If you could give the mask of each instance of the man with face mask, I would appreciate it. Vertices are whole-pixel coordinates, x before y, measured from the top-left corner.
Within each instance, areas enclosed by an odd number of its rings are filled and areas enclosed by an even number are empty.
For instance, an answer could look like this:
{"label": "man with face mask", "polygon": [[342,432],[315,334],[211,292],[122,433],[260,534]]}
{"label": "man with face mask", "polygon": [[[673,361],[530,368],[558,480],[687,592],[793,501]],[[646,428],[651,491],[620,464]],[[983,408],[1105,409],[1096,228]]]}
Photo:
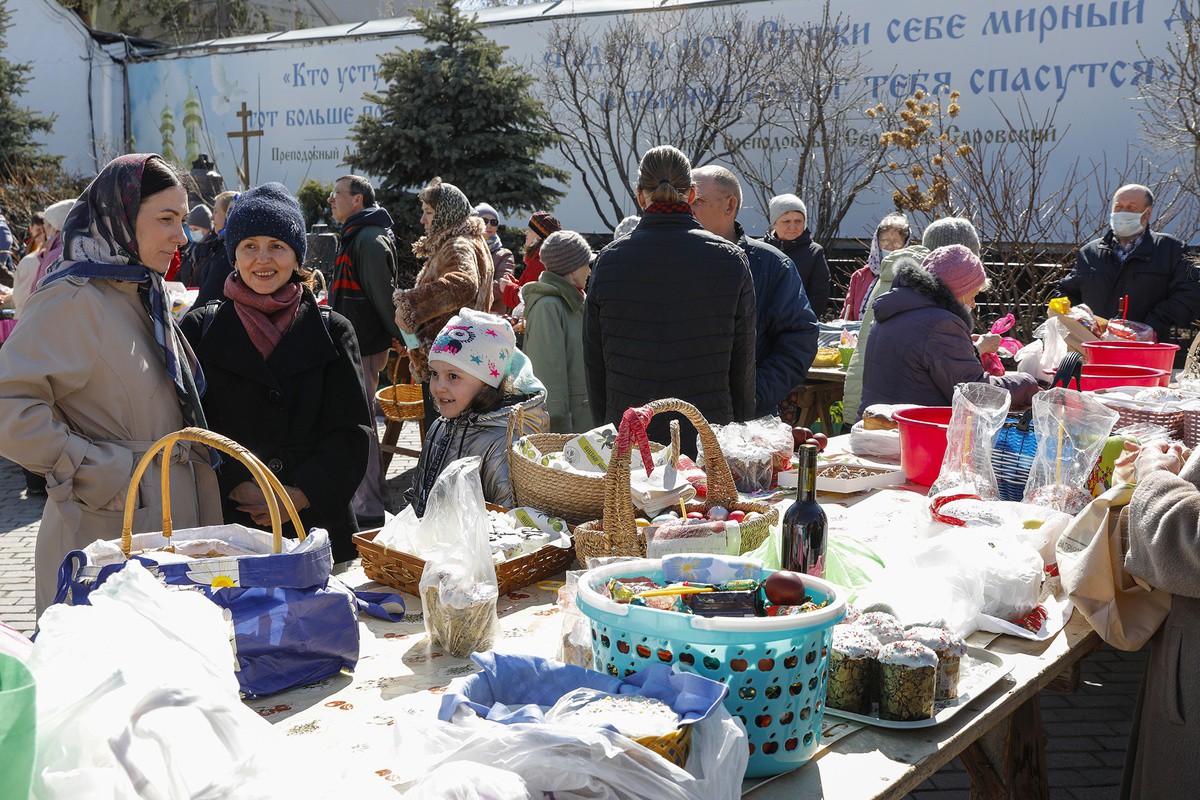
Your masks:
{"label": "man with face mask", "polygon": [[1184,252],[1184,243],[1174,237],[1149,230],[1155,197],[1146,186],[1131,184],[1120,188],[1113,197],[1109,233],[1086,244],[1079,251],[1074,268],[1058,285],[1059,295],[1068,297],[1073,304],[1086,304],[1101,318],[1119,316],[1122,296],[1129,296],[1127,319],[1151,325],[1160,341],[1169,340],[1171,326],[1187,327],[1200,316],[1200,276]]}

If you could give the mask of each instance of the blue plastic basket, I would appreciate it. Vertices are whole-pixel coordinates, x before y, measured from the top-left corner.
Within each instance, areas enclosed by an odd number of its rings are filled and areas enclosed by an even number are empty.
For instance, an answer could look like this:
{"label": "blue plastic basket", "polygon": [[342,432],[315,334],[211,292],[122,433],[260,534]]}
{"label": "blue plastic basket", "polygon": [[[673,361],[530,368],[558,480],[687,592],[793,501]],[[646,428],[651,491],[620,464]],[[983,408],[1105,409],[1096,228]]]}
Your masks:
{"label": "blue plastic basket", "polygon": [[812,757],[819,745],[824,711],[829,646],[833,626],[845,617],[846,601],[839,590],[824,580],[805,577],[809,593],[816,602],[831,601],[824,609],[796,616],[760,618],[712,618],[663,612],[649,608],[616,603],[596,591],[613,578],[644,576],[662,582],[661,561],[639,558],[589,570],[580,580],[576,605],[590,620],[597,668],[617,677],[635,672],[650,663],[667,663],[725,684],[730,689],[723,703],[731,714],[740,718],[747,730],[750,754],[746,777],[770,776],[796,769]]}
{"label": "blue plastic basket", "polygon": [[1002,500],[1019,502],[1023,500],[1027,480],[1037,449],[1037,436],[1032,427],[1029,412],[1023,414],[1010,414],[997,434],[992,453],[992,463],[996,476],[999,495]]}

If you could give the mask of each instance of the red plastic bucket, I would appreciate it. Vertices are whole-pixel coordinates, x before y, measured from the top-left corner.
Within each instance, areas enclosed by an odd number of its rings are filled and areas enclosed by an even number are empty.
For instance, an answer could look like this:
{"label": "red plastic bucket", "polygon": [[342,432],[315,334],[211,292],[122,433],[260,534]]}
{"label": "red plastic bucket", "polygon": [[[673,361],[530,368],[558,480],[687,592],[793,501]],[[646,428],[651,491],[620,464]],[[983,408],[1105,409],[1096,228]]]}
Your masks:
{"label": "red plastic bucket", "polygon": [[1091,391],[1126,386],[1149,387],[1159,386],[1163,376],[1170,375],[1162,370],[1148,367],[1104,364],[1085,364],[1082,368],[1081,391]]}
{"label": "red plastic bucket", "polygon": [[1105,341],[1084,342],[1083,347],[1087,364],[1137,366],[1161,370],[1166,373],[1160,380],[1159,386],[1168,386],[1176,354],[1180,348],[1177,344],[1118,341]]}
{"label": "red plastic bucket", "polygon": [[931,486],[938,476],[947,447],[947,432],[952,413],[952,407],[921,407],[898,411],[892,415],[899,427],[902,466],[908,481],[925,486]]}

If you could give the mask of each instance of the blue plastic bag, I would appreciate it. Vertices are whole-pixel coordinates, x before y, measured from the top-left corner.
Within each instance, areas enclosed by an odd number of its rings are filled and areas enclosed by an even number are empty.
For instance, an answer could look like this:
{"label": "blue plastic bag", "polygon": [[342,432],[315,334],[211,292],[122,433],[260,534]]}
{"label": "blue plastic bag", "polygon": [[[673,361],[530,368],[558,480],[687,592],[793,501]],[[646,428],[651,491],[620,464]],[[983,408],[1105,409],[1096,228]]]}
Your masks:
{"label": "blue plastic bag", "polygon": [[513,724],[545,721],[541,706],[553,706],[561,697],[578,688],[590,688],[610,694],[626,694],[650,697],[662,701],[680,715],[682,723],[696,723],[710,716],[725,697],[728,688],[723,684],[695,674],[675,671],[670,665],[657,664],[621,678],[539,657],[488,652],[472,654],[471,658],[481,667],[481,672],[452,682],[442,700],[438,718],[449,722],[459,706],[466,706],[483,718],[503,724]]}
{"label": "blue plastic bag", "polygon": [[[227,612],[232,621],[240,690],[249,697],[268,695],[321,680],[356,666],[359,654],[358,611],[395,622],[403,618],[404,601],[397,594],[356,593],[331,574],[333,562],[327,532],[314,529],[300,551],[163,562],[152,552],[133,557],[168,585],[199,591]],[[90,593],[128,562],[93,565],[84,551],[69,552],[60,568],[57,601],[86,606]],[[269,540],[271,535],[241,527],[239,535],[261,535]],[[383,605],[399,604],[399,616],[388,612]],[[190,531],[177,531],[173,540],[185,539]]]}

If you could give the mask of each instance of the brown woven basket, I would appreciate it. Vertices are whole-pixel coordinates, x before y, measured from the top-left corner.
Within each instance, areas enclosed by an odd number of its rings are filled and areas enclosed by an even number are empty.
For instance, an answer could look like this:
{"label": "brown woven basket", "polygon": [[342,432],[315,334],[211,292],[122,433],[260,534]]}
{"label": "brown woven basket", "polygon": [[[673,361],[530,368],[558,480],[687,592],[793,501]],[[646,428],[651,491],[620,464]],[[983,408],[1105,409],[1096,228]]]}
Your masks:
{"label": "brown woven basket", "polygon": [[1118,413],[1118,419],[1112,430],[1116,430],[1131,425],[1144,423],[1160,426],[1166,429],[1173,438],[1180,438],[1183,432],[1184,415],[1183,411],[1157,411],[1128,406],[1124,404],[1111,404],[1103,392],[1094,392],[1096,398],[1107,407]]}
{"label": "brown woven basket", "polygon": [[1182,412],[1181,438],[1184,444],[1191,449],[1200,446],[1200,409],[1195,410],[1186,410]]}
{"label": "brown woven basket", "polygon": [[[624,556],[646,557],[646,542],[636,527],[630,487],[631,448],[622,453],[614,452],[608,471],[604,477],[605,493],[603,518],[579,525],[575,530],[575,550],[581,564],[586,565],[589,558]],[[705,512],[716,506],[722,506],[731,511],[757,512],[763,516],[741,526],[741,553],[749,552],[763,543],[779,517],[778,509],[766,504],[740,501],[728,463],[710,426],[696,407],[679,399],[665,399],[652,402],[648,406],[653,413],[678,412],[684,415],[698,431],[705,455],[707,470],[707,492],[705,502],[687,504],[687,510]]]}
{"label": "brown woven basket", "polygon": [[[510,415],[508,445],[510,478],[517,505],[535,508],[553,516],[561,517],[572,527],[597,518],[603,513],[605,500],[604,475],[591,476],[557,470],[537,464],[514,450],[515,430],[520,430],[521,413]],[[524,437],[541,453],[559,452],[576,434],[534,433]],[[661,444],[651,443],[651,450],[656,452],[664,448]]]}
{"label": "brown woven basket", "polygon": [[[352,538],[359,552],[365,574],[374,581],[395,588],[412,595],[419,596],[419,583],[426,562],[419,557],[374,543],[379,530],[355,533]],[[503,595],[565,571],[574,559],[574,549],[547,545],[537,551],[496,565],[496,571],[499,593]],[[488,503],[489,510],[507,511],[500,507]]]}
{"label": "brown woven basket", "polygon": [[399,383],[398,379],[401,370],[407,360],[407,354],[401,354],[389,369],[392,386],[377,391],[375,396],[380,408],[388,419],[399,422],[420,420],[424,419],[424,408],[422,386],[419,384]]}

